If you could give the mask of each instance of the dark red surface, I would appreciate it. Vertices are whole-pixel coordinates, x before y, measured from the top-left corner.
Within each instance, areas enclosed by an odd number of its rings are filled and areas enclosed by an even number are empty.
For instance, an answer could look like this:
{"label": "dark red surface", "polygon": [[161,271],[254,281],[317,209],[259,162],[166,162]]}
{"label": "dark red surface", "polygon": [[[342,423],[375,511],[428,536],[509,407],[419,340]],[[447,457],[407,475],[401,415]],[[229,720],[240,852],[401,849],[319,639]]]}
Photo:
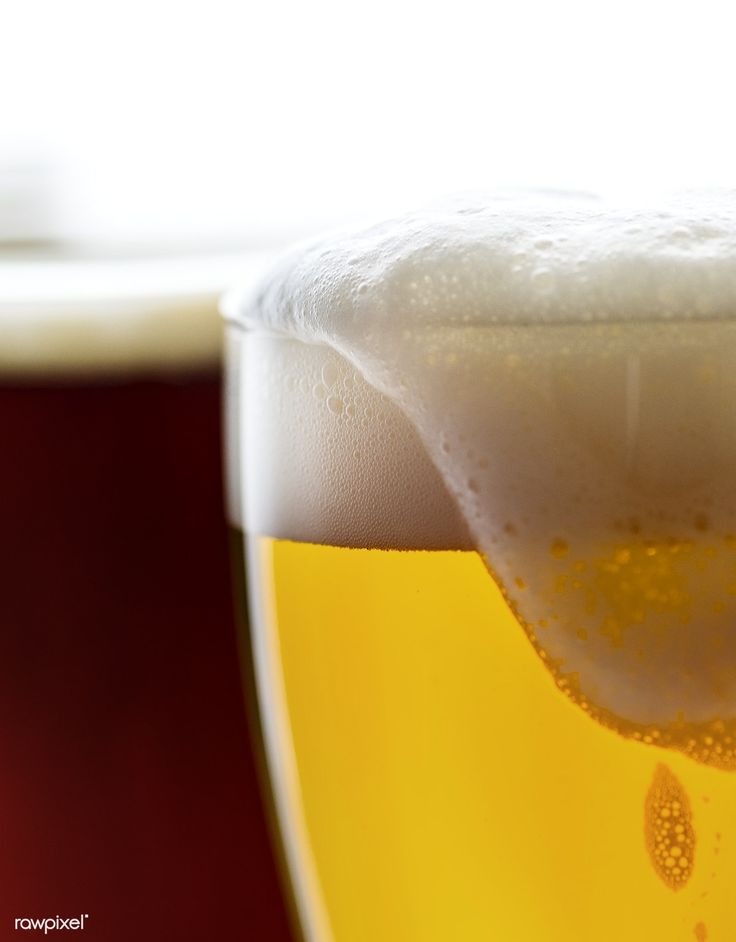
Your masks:
{"label": "dark red surface", "polygon": [[189,380],[43,388],[0,388],[0,631],[0,938],[39,938],[43,933],[13,931],[15,917],[90,914],[84,933],[51,933],[46,937],[163,942],[170,940],[262,940],[286,942],[289,935],[258,794],[240,688],[222,505],[219,378],[214,375]]}

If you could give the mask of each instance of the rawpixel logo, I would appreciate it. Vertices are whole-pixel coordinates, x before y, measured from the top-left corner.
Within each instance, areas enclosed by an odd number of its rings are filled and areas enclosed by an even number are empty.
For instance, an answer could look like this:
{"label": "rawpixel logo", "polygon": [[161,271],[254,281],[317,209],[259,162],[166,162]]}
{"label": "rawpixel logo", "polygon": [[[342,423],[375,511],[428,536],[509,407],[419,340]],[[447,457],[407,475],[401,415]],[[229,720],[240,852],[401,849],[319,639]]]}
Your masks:
{"label": "rawpixel logo", "polygon": [[62,917],[58,915],[54,917],[39,918],[29,917],[17,917],[14,922],[14,927],[16,931],[42,931],[46,936],[50,931],[69,930],[75,931],[85,929],[85,921],[89,919],[89,914],[80,914],[79,916],[71,917]]}

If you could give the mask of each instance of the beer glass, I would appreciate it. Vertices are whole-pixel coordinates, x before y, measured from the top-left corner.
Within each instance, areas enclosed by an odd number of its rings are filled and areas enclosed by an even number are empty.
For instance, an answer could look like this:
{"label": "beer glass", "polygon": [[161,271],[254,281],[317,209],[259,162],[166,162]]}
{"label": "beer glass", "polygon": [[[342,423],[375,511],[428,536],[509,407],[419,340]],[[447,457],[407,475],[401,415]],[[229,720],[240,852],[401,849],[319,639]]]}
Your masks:
{"label": "beer glass", "polygon": [[84,929],[99,940],[235,938],[245,923],[266,939],[288,938],[248,746],[237,665],[222,500],[220,445],[221,326],[215,300],[229,278],[257,263],[240,252],[77,250],[27,245],[0,253],[0,424],[2,428],[0,592],[0,747],[2,924],[8,929],[18,919],[88,915]]}
{"label": "beer glass", "polygon": [[736,871],[736,430],[736,218],[732,201],[618,209],[570,199],[462,202],[307,246],[284,260],[255,293],[234,290],[223,304],[230,323],[229,450],[232,525],[247,563],[252,648],[262,731],[283,849],[304,932],[310,942],[480,942],[647,942],[728,939],[736,930],[731,894]]}

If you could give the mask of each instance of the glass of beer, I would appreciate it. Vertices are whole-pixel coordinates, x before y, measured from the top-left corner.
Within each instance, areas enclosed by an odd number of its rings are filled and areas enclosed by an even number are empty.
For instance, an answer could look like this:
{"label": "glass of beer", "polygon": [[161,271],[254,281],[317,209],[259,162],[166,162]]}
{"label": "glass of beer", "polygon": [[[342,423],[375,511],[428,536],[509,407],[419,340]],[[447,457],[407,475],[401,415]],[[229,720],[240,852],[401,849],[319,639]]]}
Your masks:
{"label": "glass of beer", "polygon": [[312,942],[481,942],[684,942],[729,939],[736,931],[731,895],[736,868],[736,202],[729,194],[623,207],[573,196],[464,200],[305,246],[282,261],[256,293],[234,290],[224,301],[230,336],[229,430],[231,514],[250,595],[250,639],[263,739],[283,850],[305,937]]}
{"label": "glass of beer", "polygon": [[220,430],[222,325],[217,310],[217,297],[234,274],[259,270],[256,252],[74,245],[0,245],[0,414],[4,453],[0,466],[0,628],[1,882],[0,923],[8,928],[24,918],[87,916],[84,926],[98,939],[235,938],[245,919],[261,937],[281,942],[289,936],[247,743],[235,646],[226,532],[222,518],[222,474]]}

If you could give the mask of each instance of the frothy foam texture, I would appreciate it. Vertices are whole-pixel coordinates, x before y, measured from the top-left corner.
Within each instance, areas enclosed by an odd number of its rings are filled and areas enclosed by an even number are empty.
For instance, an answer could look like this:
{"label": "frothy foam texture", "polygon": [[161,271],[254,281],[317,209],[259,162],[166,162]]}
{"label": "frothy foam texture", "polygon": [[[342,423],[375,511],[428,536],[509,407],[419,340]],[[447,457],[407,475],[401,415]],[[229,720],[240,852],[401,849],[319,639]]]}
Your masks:
{"label": "frothy foam texture", "polygon": [[515,199],[428,211],[306,249],[287,258],[253,299],[233,294],[225,305],[232,317],[270,330],[252,334],[246,377],[246,522],[249,529],[274,536],[372,546],[477,548],[559,687],[590,715],[627,736],[678,749],[714,766],[736,768],[736,279],[736,198],[673,201],[666,209],[616,209],[585,199]]}
{"label": "frothy foam texture", "polygon": [[55,375],[103,374],[199,367],[218,362],[222,344],[221,324],[217,314],[217,299],[226,284],[237,276],[255,281],[271,257],[254,253],[244,259],[242,252],[140,257],[79,257],[62,255],[39,258],[11,252],[0,255],[0,378],[15,378]]}
{"label": "frothy foam texture", "polygon": [[459,201],[448,207],[422,211],[355,233],[341,233],[331,240],[303,246],[284,260],[255,297],[233,294],[226,303],[226,314],[313,340],[345,345],[347,353],[380,341],[388,330],[457,326],[559,322],[713,318],[732,316],[736,282],[736,191],[672,200],[670,207],[616,209],[592,198],[556,195],[498,198],[490,202]]}

